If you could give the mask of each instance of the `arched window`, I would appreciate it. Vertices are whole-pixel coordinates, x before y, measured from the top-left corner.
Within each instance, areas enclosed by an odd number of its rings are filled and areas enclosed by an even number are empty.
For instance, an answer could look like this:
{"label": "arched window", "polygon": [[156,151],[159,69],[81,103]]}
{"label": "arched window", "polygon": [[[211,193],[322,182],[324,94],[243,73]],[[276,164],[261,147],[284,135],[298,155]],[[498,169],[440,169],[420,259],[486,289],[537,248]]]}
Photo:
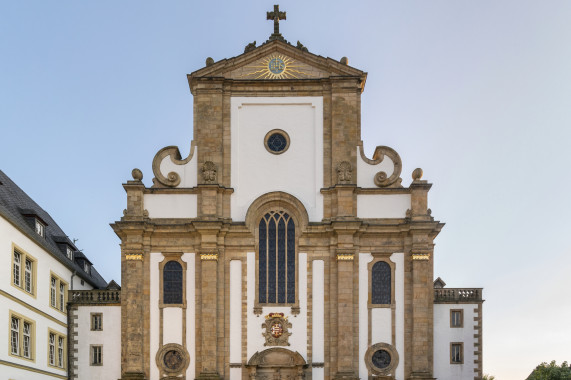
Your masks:
{"label": "arched window", "polygon": [[286,212],[268,212],[261,220],[259,224],[259,303],[276,303],[280,304],[291,303],[295,303],[295,226],[291,217]]}
{"label": "arched window", "polygon": [[372,296],[371,304],[391,304],[391,268],[389,264],[383,261],[379,261],[373,265],[372,270]]}
{"label": "arched window", "polygon": [[183,304],[183,272],[181,264],[176,261],[168,261],[163,268],[163,304]]}

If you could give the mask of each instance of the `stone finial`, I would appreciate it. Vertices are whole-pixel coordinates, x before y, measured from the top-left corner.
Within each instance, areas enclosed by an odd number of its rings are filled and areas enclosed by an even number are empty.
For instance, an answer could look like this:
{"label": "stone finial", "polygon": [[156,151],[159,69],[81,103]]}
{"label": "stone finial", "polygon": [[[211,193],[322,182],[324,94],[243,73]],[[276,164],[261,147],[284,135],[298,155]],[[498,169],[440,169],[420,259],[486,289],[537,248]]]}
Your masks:
{"label": "stone finial", "polygon": [[296,47],[297,48],[304,52],[308,52],[307,46],[306,48],[298,39]]}
{"label": "stone finial", "polygon": [[337,169],[338,183],[342,184],[346,184],[351,182],[352,178],[352,167],[350,162],[346,161],[343,161],[338,164]]}
{"label": "stone finial", "polygon": [[214,62],[214,61],[212,57],[207,57],[205,62],[206,66],[210,66],[215,63]]}
{"label": "stone finial", "polygon": [[246,53],[255,49],[256,47],[256,41],[252,41],[254,42],[248,44],[244,49],[244,53]]}
{"label": "stone finial", "polygon": [[202,172],[204,183],[209,184],[213,184],[217,182],[217,169],[216,164],[211,161],[205,161],[203,165],[202,166]]}
{"label": "stone finial", "polygon": [[423,170],[420,168],[416,168],[412,173],[412,177],[413,181],[418,181],[422,178],[423,174]]}
{"label": "stone finial", "polygon": [[340,63],[344,65],[348,65],[348,58],[344,56],[344,58],[343,56],[340,60]]}
{"label": "stone finial", "polygon": [[137,168],[134,168],[131,173],[134,180],[137,181],[141,181],[143,178],[143,174],[141,170]]}

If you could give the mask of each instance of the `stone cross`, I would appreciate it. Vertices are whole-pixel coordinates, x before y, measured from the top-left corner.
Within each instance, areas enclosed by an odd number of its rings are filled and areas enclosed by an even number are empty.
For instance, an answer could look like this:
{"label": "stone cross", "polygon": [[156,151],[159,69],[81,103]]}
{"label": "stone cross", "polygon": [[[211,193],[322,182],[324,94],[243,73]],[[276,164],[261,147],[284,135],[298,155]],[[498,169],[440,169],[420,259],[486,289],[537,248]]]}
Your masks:
{"label": "stone cross", "polygon": [[271,35],[270,40],[276,39],[276,38],[280,39],[281,35],[279,32],[279,20],[286,20],[286,12],[283,12],[279,11],[279,5],[274,5],[274,10],[271,12],[267,12],[267,20],[273,20],[274,22],[274,33]]}

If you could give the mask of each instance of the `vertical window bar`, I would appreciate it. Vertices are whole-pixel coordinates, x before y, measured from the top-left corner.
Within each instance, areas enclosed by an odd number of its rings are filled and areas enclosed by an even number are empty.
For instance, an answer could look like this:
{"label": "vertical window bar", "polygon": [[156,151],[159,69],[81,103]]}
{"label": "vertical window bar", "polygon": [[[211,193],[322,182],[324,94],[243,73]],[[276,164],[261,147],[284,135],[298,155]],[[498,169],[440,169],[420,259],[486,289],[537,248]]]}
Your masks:
{"label": "vertical window bar", "polygon": [[276,233],[276,224],[273,215],[268,222],[268,299],[267,303],[276,303],[276,285],[277,281],[276,270],[276,266],[277,262],[276,257],[276,248],[277,244]]}
{"label": "vertical window bar", "polygon": [[27,259],[26,258],[25,265],[25,290],[30,293],[34,292],[33,291],[32,284],[32,266],[33,264],[31,260]]}
{"label": "vertical window bar", "polygon": [[265,217],[261,219],[259,226],[259,284],[258,282],[259,302],[262,303],[266,303],[267,297],[267,229]]}
{"label": "vertical window bar", "polygon": [[23,356],[26,358],[31,358],[30,348],[31,344],[31,332],[30,323],[24,321],[23,326]]}
{"label": "vertical window bar", "polygon": [[11,353],[14,355],[19,355],[19,324],[20,320],[18,318],[12,317],[11,320]]}
{"label": "vertical window bar", "polygon": [[20,280],[21,266],[21,255],[18,251],[14,251],[14,265],[13,269],[14,285],[19,286],[21,286]]}
{"label": "vertical window bar", "polygon": [[53,366],[55,365],[55,334],[51,333],[49,335],[49,364]]}
{"label": "vertical window bar", "polygon": [[278,258],[277,268],[278,280],[278,303],[286,303],[286,236],[286,228],[284,218],[280,216],[278,224],[277,244]]}
{"label": "vertical window bar", "polygon": [[287,230],[287,303],[295,303],[295,237],[295,226],[293,221],[286,213],[286,217],[288,217]]}

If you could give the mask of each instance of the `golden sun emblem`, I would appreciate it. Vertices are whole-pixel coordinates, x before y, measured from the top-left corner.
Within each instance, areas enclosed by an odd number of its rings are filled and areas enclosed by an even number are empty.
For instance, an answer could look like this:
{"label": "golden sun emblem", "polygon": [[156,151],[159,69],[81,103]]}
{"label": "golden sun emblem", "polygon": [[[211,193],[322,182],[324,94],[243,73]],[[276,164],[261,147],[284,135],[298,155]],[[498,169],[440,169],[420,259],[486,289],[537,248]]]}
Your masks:
{"label": "golden sun emblem", "polygon": [[261,59],[253,65],[247,67],[253,70],[242,75],[239,77],[248,77],[252,79],[298,79],[307,76],[307,73],[300,70],[300,66],[295,64],[296,61],[284,55],[279,55],[275,54]]}

